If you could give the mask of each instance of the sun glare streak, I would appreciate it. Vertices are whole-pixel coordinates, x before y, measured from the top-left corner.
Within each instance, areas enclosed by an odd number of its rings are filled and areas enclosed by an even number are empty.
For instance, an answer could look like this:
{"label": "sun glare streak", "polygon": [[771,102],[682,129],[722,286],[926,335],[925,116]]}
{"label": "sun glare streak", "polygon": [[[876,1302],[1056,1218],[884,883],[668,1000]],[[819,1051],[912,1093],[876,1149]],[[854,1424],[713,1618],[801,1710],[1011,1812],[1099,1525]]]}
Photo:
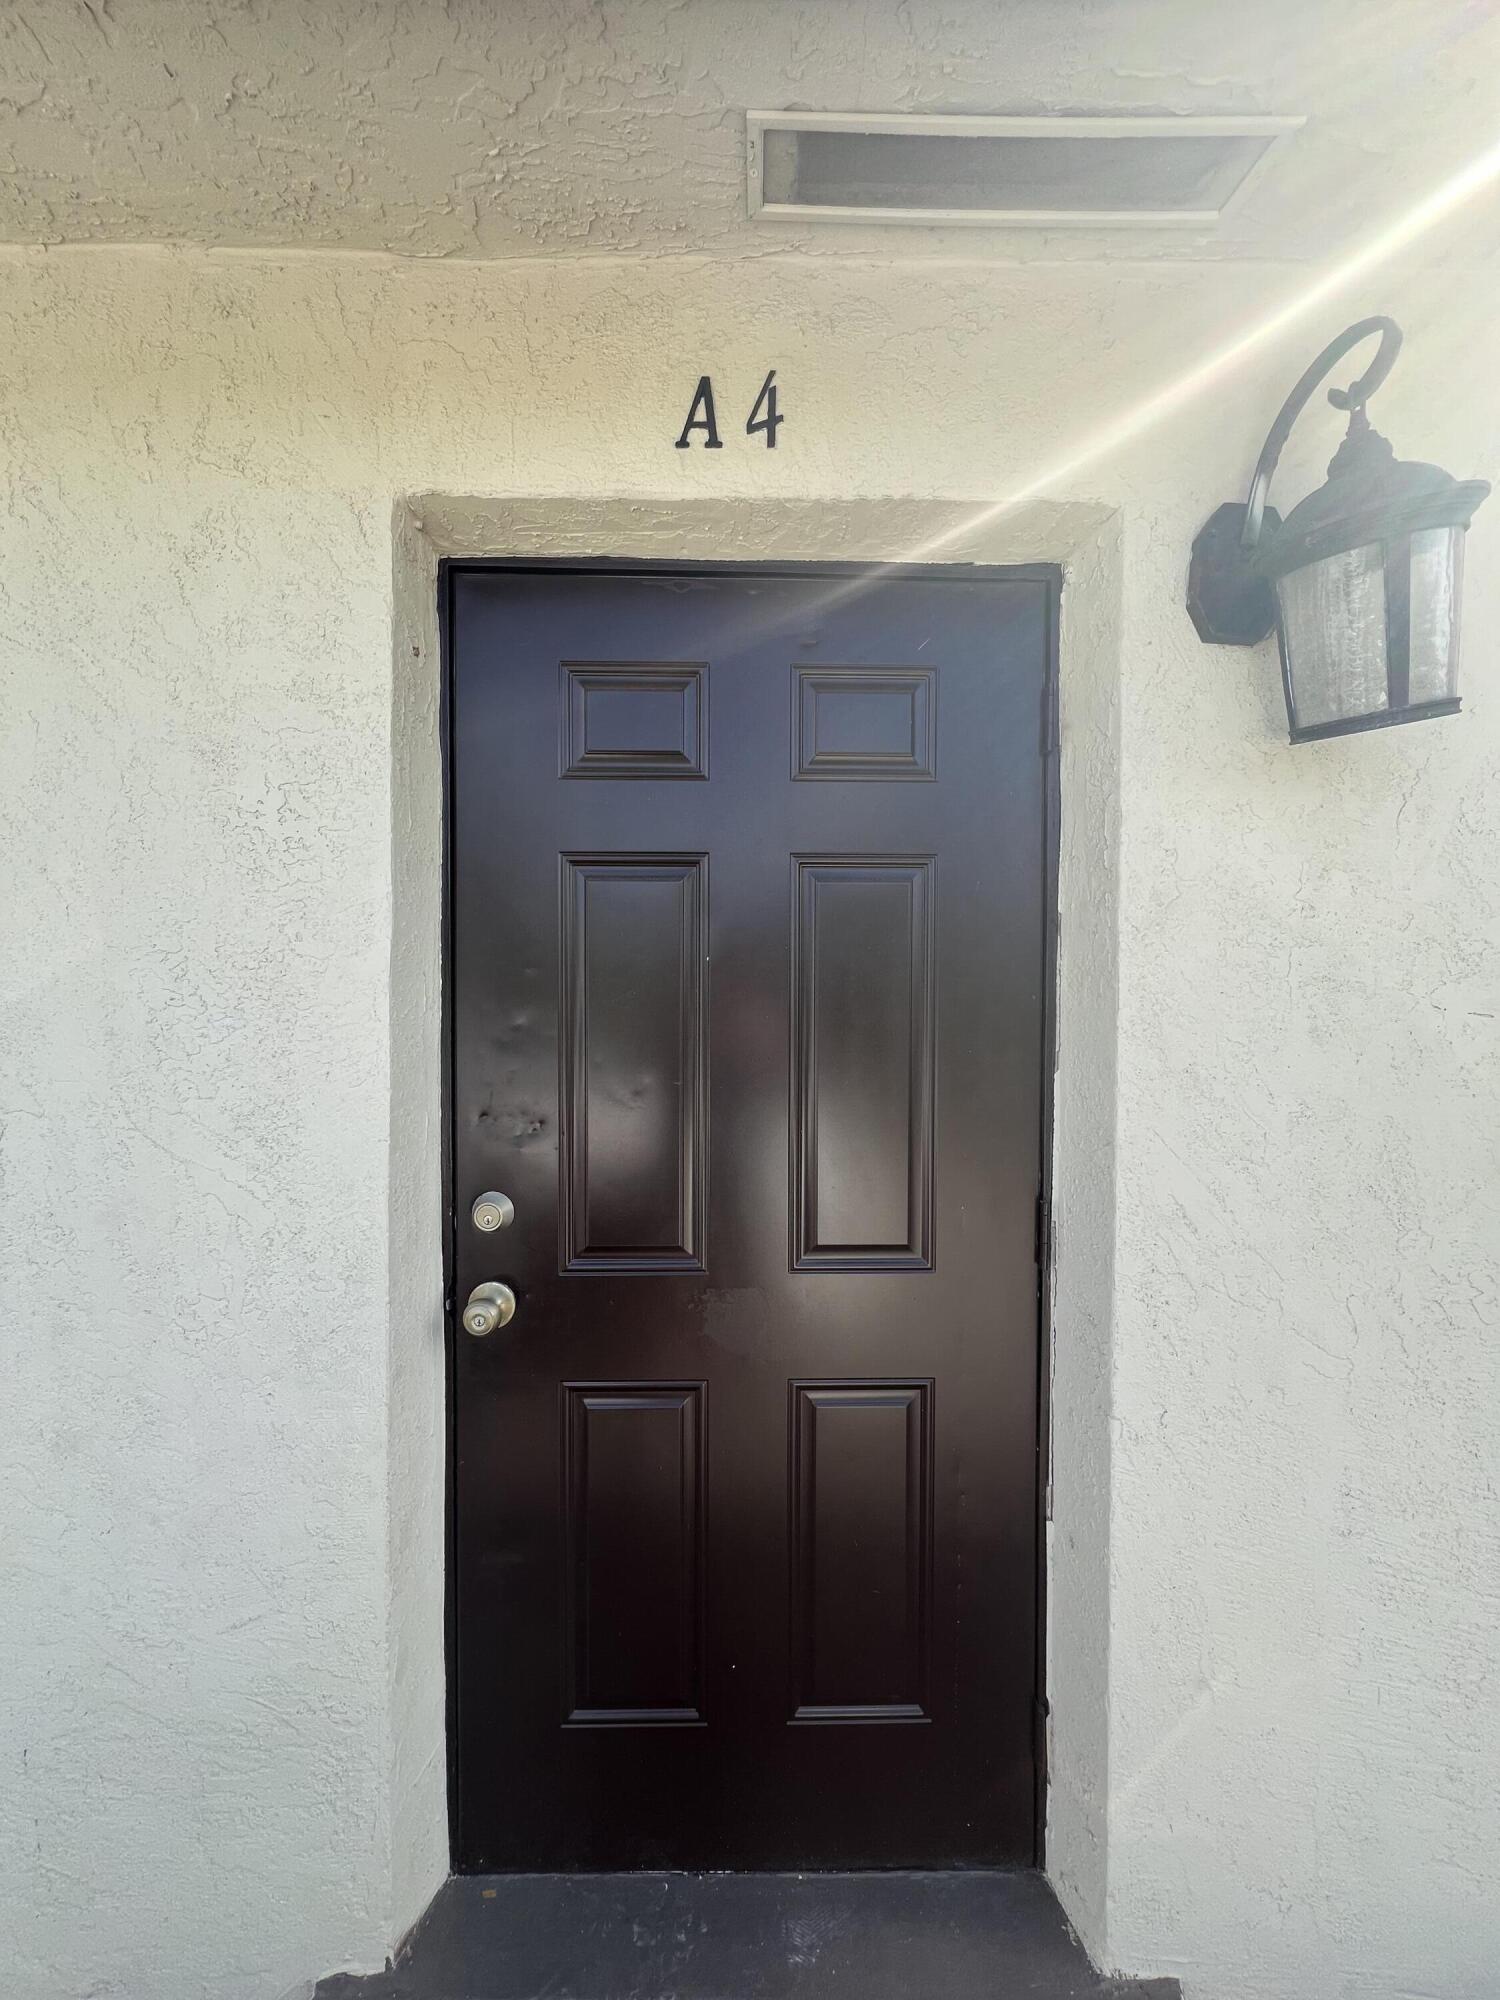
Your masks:
{"label": "sun glare streak", "polygon": [[1137,402],[1026,481],[919,544],[887,566],[931,560],[947,548],[1111,455],[1162,421],[1176,414],[1339,293],[1419,239],[1500,178],[1500,140],[1494,141],[1465,166],[1241,334]]}

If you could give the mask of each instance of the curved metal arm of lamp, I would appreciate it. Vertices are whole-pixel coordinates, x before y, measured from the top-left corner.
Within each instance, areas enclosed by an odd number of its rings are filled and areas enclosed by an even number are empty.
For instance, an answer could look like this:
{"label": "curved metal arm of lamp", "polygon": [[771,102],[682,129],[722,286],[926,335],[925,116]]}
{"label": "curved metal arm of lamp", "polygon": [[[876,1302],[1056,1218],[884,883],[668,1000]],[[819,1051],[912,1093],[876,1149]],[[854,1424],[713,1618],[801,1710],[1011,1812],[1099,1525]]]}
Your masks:
{"label": "curved metal arm of lamp", "polygon": [[1379,333],[1381,345],[1369,367],[1347,390],[1331,389],[1327,398],[1334,407],[1351,412],[1362,410],[1369,397],[1382,385],[1398,357],[1403,337],[1400,327],[1389,317],[1374,316],[1351,325],[1321,352],[1291,390],[1269,431],[1252,476],[1240,546],[1247,552],[1258,546],[1271,478],[1296,420],[1322,380],[1345,353],[1365,339]]}

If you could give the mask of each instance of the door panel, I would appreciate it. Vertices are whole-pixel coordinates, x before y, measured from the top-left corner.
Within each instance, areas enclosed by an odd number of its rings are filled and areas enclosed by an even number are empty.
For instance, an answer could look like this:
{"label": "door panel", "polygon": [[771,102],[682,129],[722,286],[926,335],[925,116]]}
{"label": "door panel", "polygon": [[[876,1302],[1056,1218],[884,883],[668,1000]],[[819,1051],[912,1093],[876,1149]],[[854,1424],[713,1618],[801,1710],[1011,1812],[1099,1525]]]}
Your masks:
{"label": "door panel", "polygon": [[706,856],[562,856],[561,962],[562,1066],[559,1109],[564,1164],[562,1186],[563,1270],[700,1270],[706,1162],[705,961]]}
{"label": "door panel", "polygon": [[565,1477],[569,1590],[567,1723],[633,1724],[701,1722],[704,1559],[704,1384],[677,1386],[652,1384],[566,1385]]}
{"label": "door panel", "polygon": [[562,707],[563,755],[561,775],[566,778],[706,779],[706,708],[703,664],[601,663],[563,663]]}
{"label": "door panel", "polygon": [[866,669],[846,667],[797,668],[794,678],[794,777],[803,779],[848,780],[934,779],[932,755],[933,671],[926,669]]}
{"label": "door panel", "polygon": [[791,1463],[792,1573],[792,1655],[797,1675],[792,1711],[794,1721],[928,1720],[927,1665],[930,1639],[931,1381],[908,1384],[793,1384]]}
{"label": "door panel", "polygon": [[930,1268],[932,1185],[932,969],[928,917],[931,857],[876,862],[860,858],[797,858],[791,1033],[797,1062],[792,1141],[795,1179],[795,1269]]}
{"label": "door panel", "polygon": [[[457,1861],[466,1868],[937,1866],[1034,1858],[1038,1340],[1035,1225],[1043,1099],[1045,811],[1042,718],[1053,618],[1051,581],[1028,575],[560,571],[455,566],[449,573],[453,1275],[459,1305],[477,1283],[503,1279],[519,1300],[510,1325],[486,1338],[454,1335]],[[511,1227],[482,1235],[468,1210],[490,1188],[514,1201]]]}

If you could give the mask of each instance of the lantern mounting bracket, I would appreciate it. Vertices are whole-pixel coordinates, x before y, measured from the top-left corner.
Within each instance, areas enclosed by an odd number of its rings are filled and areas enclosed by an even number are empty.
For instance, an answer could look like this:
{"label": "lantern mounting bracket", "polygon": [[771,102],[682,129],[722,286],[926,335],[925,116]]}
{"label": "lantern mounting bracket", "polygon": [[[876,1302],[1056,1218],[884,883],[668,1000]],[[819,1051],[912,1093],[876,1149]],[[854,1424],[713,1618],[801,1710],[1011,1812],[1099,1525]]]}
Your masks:
{"label": "lantern mounting bracket", "polygon": [[1330,389],[1327,401],[1351,415],[1351,432],[1364,430],[1366,401],[1384,383],[1399,353],[1403,337],[1399,326],[1387,316],[1373,316],[1353,324],[1326,346],[1294,385],[1268,432],[1253,473],[1246,503],[1227,503],[1217,508],[1193,543],[1186,608],[1204,643],[1250,646],[1266,639],[1276,627],[1276,606],[1272,583],[1255,562],[1264,529],[1282,525],[1276,509],[1267,506],[1267,493],[1282,452],[1299,415],[1328,373],[1350,349],[1378,333],[1381,345],[1366,371],[1346,389]]}

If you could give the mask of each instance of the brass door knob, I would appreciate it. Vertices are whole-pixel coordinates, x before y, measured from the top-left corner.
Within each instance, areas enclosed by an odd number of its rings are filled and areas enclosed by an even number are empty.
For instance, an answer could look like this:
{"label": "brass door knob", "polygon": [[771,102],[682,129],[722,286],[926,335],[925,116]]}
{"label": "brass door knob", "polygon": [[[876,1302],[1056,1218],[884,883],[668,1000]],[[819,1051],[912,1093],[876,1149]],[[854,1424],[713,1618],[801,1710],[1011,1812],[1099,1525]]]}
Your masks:
{"label": "brass door knob", "polygon": [[462,1315],[464,1328],[473,1336],[482,1337],[508,1324],[515,1314],[517,1302],[512,1288],[500,1281],[490,1281],[476,1286],[471,1293]]}

